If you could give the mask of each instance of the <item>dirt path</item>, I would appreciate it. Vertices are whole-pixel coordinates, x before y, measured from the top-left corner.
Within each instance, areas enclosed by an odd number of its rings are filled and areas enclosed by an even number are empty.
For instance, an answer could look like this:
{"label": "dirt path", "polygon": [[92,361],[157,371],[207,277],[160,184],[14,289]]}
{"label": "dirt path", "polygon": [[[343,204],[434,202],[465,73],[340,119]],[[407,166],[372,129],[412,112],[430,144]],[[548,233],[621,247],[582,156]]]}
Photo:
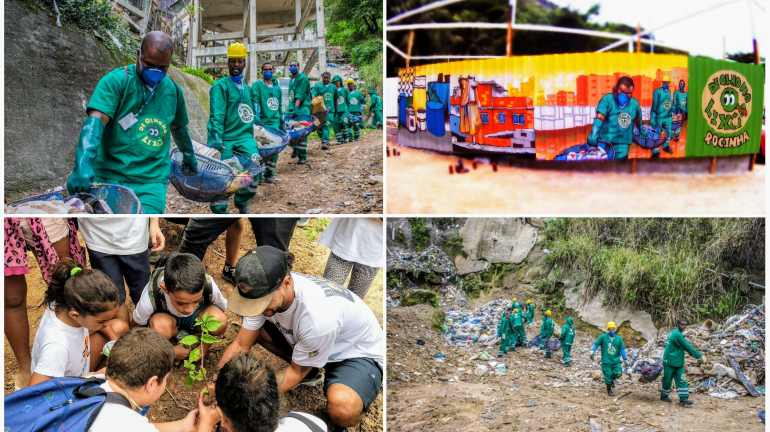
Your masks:
{"label": "dirt path", "polygon": [[[476,366],[487,362],[469,360],[471,355],[482,350],[448,346],[443,337],[431,329],[430,320],[434,310],[426,305],[388,308],[388,429],[394,431],[435,430],[450,431],[483,431],[506,430],[537,431],[589,431],[591,420],[605,431],[643,432],[664,431],[701,432],[705,430],[726,431],[763,431],[764,427],[757,417],[757,411],[764,408],[764,399],[747,397],[725,401],[699,394],[693,395],[694,405],[686,408],[659,402],[658,383],[644,385],[624,380],[616,385],[615,398],[607,397],[603,382],[575,378],[575,372],[590,366],[587,357],[592,341],[585,333],[579,331],[573,347],[573,367],[563,367],[560,351],[547,360],[536,348],[520,349],[506,356],[507,374],[502,376],[490,374],[479,377],[472,372]],[[540,327],[537,322],[527,328],[527,337],[531,338]],[[437,353],[446,354],[446,363],[437,363],[433,357]],[[417,343],[418,338],[426,343],[422,346]]]}
{"label": "dirt path", "polygon": [[457,162],[458,157],[438,154],[398,146],[401,156],[387,158],[388,198],[388,213],[393,214],[498,214],[502,213],[573,214],[765,214],[765,165],[756,165],[754,171],[737,174],[635,174],[568,172],[507,167],[501,164],[495,173],[489,164],[480,163],[474,171],[469,161],[464,164],[472,169],[469,173],[450,175],[448,171],[449,165]]}
{"label": "dirt path", "polygon": [[[322,277],[329,250],[316,243],[328,220],[313,219],[306,228],[296,228],[291,243],[291,250],[297,257],[295,271]],[[168,390],[150,409],[147,416],[153,423],[182,419],[193,407],[196,393],[200,388],[193,390],[187,388],[184,383],[186,374],[184,369],[174,369],[168,381]],[[326,400],[320,385],[313,388],[301,386],[283,395],[282,400],[282,412],[292,410],[314,414],[325,420],[330,421],[325,409]],[[34,257],[29,255],[30,273],[27,277],[29,318],[31,328],[30,348],[34,340],[35,333],[44,309],[34,307],[42,301],[46,287]],[[203,264],[227,298],[234,287],[222,278],[221,271],[224,261],[225,245],[224,234],[209,247]],[[225,348],[234,339],[242,319],[227,310],[230,326],[224,336],[225,341],[212,346],[211,355],[206,358],[206,368],[212,370]],[[382,431],[383,415],[383,395],[380,394],[362,423],[351,431],[369,432]],[[380,270],[364,301],[371,307],[381,324],[383,320],[383,275]],[[10,394],[18,371],[15,358],[6,339],[5,344],[4,395]],[[177,250],[181,241],[182,226],[161,220],[161,226],[166,238],[166,253]],[[284,362],[257,345],[250,352],[258,358],[277,369],[288,366]],[[244,232],[240,256],[256,246],[252,230],[247,222]],[[134,309],[129,297],[128,302],[130,312]]]}
{"label": "dirt path", "polygon": [[[279,159],[275,175],[278,182],[274,184],[260,183],[256,197],[251,200],[250,211],[255,214],[297,214],[312,213],[335,214],[383,214],[383,151],[382,130],[362,129],[361,141],[338,145],[333,144],[328,151],[321,150],[317,133],[310,136],[308,147],[308,164],[296,165],[297,159],[290,159],[291,148],[283,151]],[[181,197],[174,187],[169,183],[166,208],[166,214],[211,214],[208,204],[194,202]],[[232,213],[238,213],[231,198],[228,211]]]}

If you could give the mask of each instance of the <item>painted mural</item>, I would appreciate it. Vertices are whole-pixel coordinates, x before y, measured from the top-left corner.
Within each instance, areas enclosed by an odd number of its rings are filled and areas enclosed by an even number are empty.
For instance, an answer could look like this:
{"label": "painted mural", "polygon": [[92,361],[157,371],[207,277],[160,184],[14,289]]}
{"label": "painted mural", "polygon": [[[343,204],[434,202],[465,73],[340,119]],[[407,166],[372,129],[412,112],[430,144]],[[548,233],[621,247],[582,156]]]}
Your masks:
{"label": "painted mural", "polygon": [[504,154],[548,160],[568,161],[640,158],[669,158],[756,153],[759,149],[762,110],[752,106],[754,99],[763,97],[763,71],[756,66],[686,56],[625,53],[589,53],[506,58],[446,63],[405,68],[399,71],[399,144],[445,152]]}

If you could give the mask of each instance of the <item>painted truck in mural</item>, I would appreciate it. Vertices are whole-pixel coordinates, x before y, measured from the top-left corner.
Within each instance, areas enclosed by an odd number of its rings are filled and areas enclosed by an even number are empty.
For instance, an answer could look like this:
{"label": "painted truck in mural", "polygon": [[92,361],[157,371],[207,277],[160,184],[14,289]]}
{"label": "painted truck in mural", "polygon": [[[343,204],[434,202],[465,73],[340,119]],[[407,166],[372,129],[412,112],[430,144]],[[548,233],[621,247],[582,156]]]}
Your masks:
{"label": "painted truck in mural", "polygon": [[407,146],[454,153],[516,155],[546,160],[569,161],[752,154],[759,151],[762,115],[761,109],[752,110],[753,100],[762,97],[763,69],[755,66],[686,56],[625,53],[592,53],[508,58],[457,62],[400,69],[399,74],[399,144]]}

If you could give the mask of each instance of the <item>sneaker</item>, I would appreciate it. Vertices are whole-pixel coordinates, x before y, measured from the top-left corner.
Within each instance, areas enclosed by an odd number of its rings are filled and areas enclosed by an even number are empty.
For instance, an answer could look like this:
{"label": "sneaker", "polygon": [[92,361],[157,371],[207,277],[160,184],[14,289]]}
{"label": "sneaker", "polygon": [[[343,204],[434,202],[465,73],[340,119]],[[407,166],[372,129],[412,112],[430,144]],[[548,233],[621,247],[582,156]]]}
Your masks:
{"label": "sneaker", "polygon": [[329,144],[327,142],[323,142],[321,145],[321,149],[324,150],[328,150],[329,148]]}
{"label": "sneaker", "polygon": [[356,141],[360,141],[360,139],[361,138],[357,137],[353,139]]}
{"label": "sneaker", "polygon": [[297,149],[293,149],[293,150],[290,157],[293,158],[297,158],[298,156],[298,151]]}
{"label": "sneaker", "polygon": [[251,214],[250,210],[248,205],[243,205],[239,206],[236,206],[240,214]]}
{"label": "sneaker", "polygon": [[297,163],[299,165],[303,165],[307,163],[307,159],[304,159],[300,158]]}
{"label": "sneaker", "polygon": [[235,278],[235,266],[230,266],[229,264],[225,263],[223,268],[222,271],[222,277],[227,281],[233,285],[236,285]]}
{"label": "sneaker", "polygon": [[684,400],[680,400],[679,403],[680,406],[688,406],[693,404],[694,402],[691,400],[688,399]]}
{"label": "sneaker", "polygon": [[608,396],[614,396],[614,394],[611,389],[608,389],[607,394],[608,392]]}
{"label": "sneaker", "polygon": [[671,400],[668,396],[664,396],[666,397],[661,397],[660,400],[665,402],[670,403],[672,402],[672,398]]}
{"label": "sneaker", "polygon": [[299,227],[303,227],[307,226],[310,220],[310,218],[300,218],[296,225]]}
{"label": "sneaker", "polygon": [[308,374],[298,385],[304,385],[312,387],[318,385],[319,383],[323,383],[324,379],[324,374],[321,370],[317,368],[313,368]]}
{"label": "sneaker", "polygon": [[265,176],[264,178],[264,182],[269,184],[273,184],[277,182],[274,176],[272,175],[270,176]]}

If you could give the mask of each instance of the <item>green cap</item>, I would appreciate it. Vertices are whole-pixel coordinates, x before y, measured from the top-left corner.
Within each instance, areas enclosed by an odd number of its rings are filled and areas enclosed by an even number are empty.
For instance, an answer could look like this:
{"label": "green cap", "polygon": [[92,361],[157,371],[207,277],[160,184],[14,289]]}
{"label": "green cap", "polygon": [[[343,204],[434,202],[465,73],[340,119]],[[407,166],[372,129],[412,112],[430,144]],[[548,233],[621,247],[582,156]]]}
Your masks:
{"label": "green cap", "polygon": [[332,78],[332,82],[339,81],[341,81],[341,77],[339,75],[336,75]]}
{"label": "green cap", "polygon": [[368,92],[368,94],[374,94],[376,93],[374,89],[370,89]]}

